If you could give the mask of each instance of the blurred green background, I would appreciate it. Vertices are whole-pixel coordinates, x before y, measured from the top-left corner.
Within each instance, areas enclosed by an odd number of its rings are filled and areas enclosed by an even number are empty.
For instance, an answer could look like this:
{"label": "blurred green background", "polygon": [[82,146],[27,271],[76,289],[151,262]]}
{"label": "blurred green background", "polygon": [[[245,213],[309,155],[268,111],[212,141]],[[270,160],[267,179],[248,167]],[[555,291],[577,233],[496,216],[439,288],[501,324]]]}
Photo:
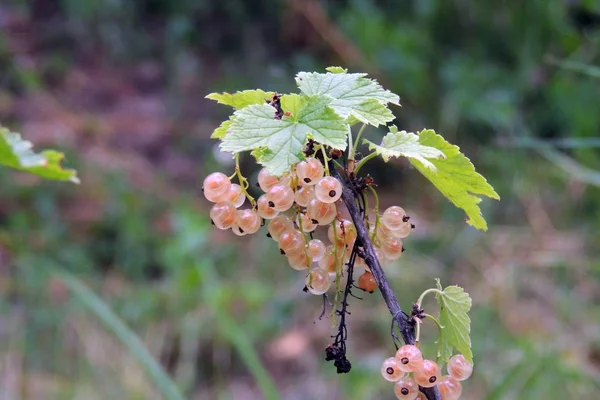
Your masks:
{"label": "blurred green background", "polygon": [[[400,96],[404,107],[395,109],[398,127],[414,131],[428,126],[459,146],[502,196],[501,202],[486,200],[481,204],[490,229],[485,234],[465,225],[463,213],[449,204],[427,181],[401,161],[372,166],[385,205],[400,204],[412,215],[418,228],[405,242],[408,252],[386,270],[404,308],[437,278],[464,286],[473,298],[472,331],[476,370],[464,387],[464,399],[552,399],[599,398],[600,385],[600,51],[600,1],[514,0],[313,1],[289,0],[4,0],[0,2],[0,122],[42,147],[51,146],[68,152],[67,164],[80,170],[81,186],[48,182],[12,171],[0,170],[0,399],[393,399],[392,386],[379,377],[379,364],[395,350],[389,336],[390,317],[378,293],[351,302],[349,357],[354,366],[349,375],[338,375],[322,355],[333,329],[329,320],[318,321],[322,300],[302,292],[303,276],[290,268],[263,234],[244,239],[211,228],[207,217],[209,205],[200,194],[200,183],[207,172],[233,170],[228,157],[222,157],[208,137],[230,110],[203,99],[208,92],[260,88],[285,92],[295,90],[293,76],[298,70],[321,71],[328,65],[341,65],[355,72],[367,72]],[[244,168],[255,181],[256,168],[246,156]],[[425,325],[427,342],[435,340],[435,327]],[[367,135],[377,139],[385,131],[372,129]],[[425,346],[426,355],[434,356],[433,346]]]}

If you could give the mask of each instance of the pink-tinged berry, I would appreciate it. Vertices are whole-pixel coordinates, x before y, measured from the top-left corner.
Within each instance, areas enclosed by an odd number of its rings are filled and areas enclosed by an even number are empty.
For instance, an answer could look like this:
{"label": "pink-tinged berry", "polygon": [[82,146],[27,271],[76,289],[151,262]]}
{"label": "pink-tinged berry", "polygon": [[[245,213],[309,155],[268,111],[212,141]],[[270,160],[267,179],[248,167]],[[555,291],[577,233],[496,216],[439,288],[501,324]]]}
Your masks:
{"label": "pink-tinged berry", "polygon": [[328,176],[322,178],[316,183],[315,188],[315,197],[319,200],[325,203],[333,203],[337,201],[341,197],[342,191],[342,186],[338,179]]}
{"label": "pink-tinged berry", "polygon": [[402,225],[408,221],[408,217],[405,211],[401,207],[397,206],[393,206],[386,209],[383,214],[381,220],[386,227],[391,230],[398,230]]}
{"label": "pink-tinged berry", "polygon": [[420,362],[417,362],[417,366],[413,370],[413,376],[415,380],[420,386],[427,387],[432,387],[436,385],[439,381],[441,377],[441,370],[437,363],[433,361],[429,360],[424,360]]}
{"label": "pink-tinged berry", "polygon": [[289,230],[295,228],[292,222],[287,216],[279,215],[271,219],[267,227],[269,234],[273,240],[278,241],[280,236],[284,231]]}
{"label": "pink-tinged berry", "polygon": [[300,250],[304,250],[305,246],[305,239],[303,234],[299,230],[293,229],[288,229],[280,234],[278,242],[279,248],[286,254],[296,252]]}
{"label": "pink-tinged berry", "polygon": [[381,369],[381,373],[385,380],[392,382],[396,382],[402,378],[407,374],[400,370],[398,366],[399,361],[393,357],[385,359],[382,364]]}
{"label": "pink-tinged berry", "polygon": [[403,249],[403,243],[401,239],[396,238],[392,237],[388,237],[380,242],[380,248],[386,258],[390,260],[394,260],[398,259],[402,255]]}
{"label": "pink-tinged berry", "polygon": [[458,354],[451,357],[448,362],[447,367],[448,373],[450,376],[458,381],[462,381],[468,379],[471,375],[473,371],[473,364],[468,361],[462,354]]}
{"label": "pink-tinged berry", "polygon": [[343,247],[344,245],[348,245],[348,247],[351,247],[356,239],[357,235],[356,229],[351,221],[345,219],[335,222],[335,230],[333,224],[329,226],[328,231],[328,237],[329,241],[339,247]]}
{"label": "pink-tinged berry", "polygon": [[296,169],[296,174],[298,178],[298,184],[305,186],[311,186],[315,185],[320,178],[323,177],[324,169],[322,163],[318,160],[314,158],[308,158],[308,159],[297,164]]}
{"label": "pink-tinged berry", "polygon": [[400,369],[406,372],[413,372],[414,368],[417,367],[419,362],[423,360],[422,354],[419,348],[413,345],[405,345],[400,347],[395,356],[400,362]]}
{"label": "pink-tinged berry", "polygon": [[462,393],[462,386],[460,382],[452,377],[447,375],[442,377],[437,385],[438,389],[439,389],[442,400],[458,400]]}
{"label": "pink-tinged berry", "polygon": [[243,233],[250,234],[256,233],[260,228],[262,222],[260,217],[256,211],[248,209],[238,210],[236,213],[236,224]]}
{"label": "pink-tinged berry", "polygon": [[314,187],[312,186],[301,186],[296,190],[295,195],[295,202],[300,206],[305,207],[307,206],[309,201],[314,198]]}
{"label": "pink-tinged berry", "polygon": [[317,239],[313,239],[309,241],[307,248],[307,254],[311,257],[314,262],[318,262],[323,259],[326,253],[326,246],[321,240]]}
{"label": "pink-tinged berry", "polygon": [[262,168],[258,175],[258,182],[261,189],[266,193],[274,186],[279,183],[279,179],[276,177],[270,174],[266,168]]}
{"label": "pink-tinged berry", "polygon": [[259,216],[265,219],[272,219],[276,217],[279,213],[279,212],[269,205],[269,202],[265,193],[258,198],[257,203],[257,211]]}
{"label": "pink-tinged berry", "polygon": [[394,392],[397,398],[401,400],[413,400],[417,397],[419,393],[419,389],[418,385],[413,378],[407,377],[403,377],[395,383],[394,388]]}
{"label": "pink-tinged berry", "polygon": [[267,200],[269,200],[269,205],[273,207],[276,211],[281,212],[288,210],[293,205],[294,201],[294,193],[292,189],[288,186],[281,184],[277,184],[270,188],[267,194]]}
{"label": "pink-tinged berry", "polygon": [[334,203],[324,203],[317,199],[313,197],[309,202],[307,206],[307,215],[319,225],[327,225],[335,219],[337,215],[337,209]]}
{"label": "pink-tinged berry", "polygon": [[204,195],[209,201],[214,202],[218,202],[225,200],[222,198],[229,189],[231,185],[229,178],[225,174],[218,172],[214,172],[216,173],[212,173],[206,177],[203,183],[203,189]]}
{"label": "pink-tinged berry", "polygon": [[317,226],[305,213],[301,213],[296,215],[296,223],[299,229],[301,227],[302,232],[307,233],[313,232],[316,228]]}
{"label": "pink-tinged berry", "polygon": [[209,213],[212,223],[219,229],[224,230],[228,229],[232,227],[236,220],[236,209],[233,204],[224,202],[214,204]]}
{"label": "pink-tinged berry", "polygon": [[[358,281],[357,286],[361,289],[369,293],[373,293],[377,288],[377,283],[374,277],[371,272],[367,271],[366,271],[359,277]],[[399,360],[398,363],[400,362]]]}
{"label": "pink-tinged berry", "polygon": [[308,268],[312,261],[305,251],[301,249],[301,250],[294,252],[290,254],[286,253],[289,265],[296,270],[304,270]]}
{"label": "pink-tinged berry", "polygon": [[244,194],[241,186],[237,184],[231,184],[229,190],[221,197],[223,201],[232,203],[236,208],[238,208],[243,205],[246,199],[246,195]]}
{"label": "pink-tinged berry", "polygon": [[327,272],[320,268],[313,268],[310,273],[306,276],[305,283],[307,288],[312,294],[319,295],[324,294],[328,290],[331,285],[331,281]]}

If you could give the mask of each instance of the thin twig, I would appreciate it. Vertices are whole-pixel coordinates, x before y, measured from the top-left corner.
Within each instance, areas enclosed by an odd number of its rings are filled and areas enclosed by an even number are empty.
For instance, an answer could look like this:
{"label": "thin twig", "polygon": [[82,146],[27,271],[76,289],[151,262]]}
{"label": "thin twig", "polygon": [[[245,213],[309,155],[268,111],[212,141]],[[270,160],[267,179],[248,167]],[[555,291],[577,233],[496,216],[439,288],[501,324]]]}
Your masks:
{"label": "thin twig", "polygon": [[[364,221],[360,211],[356,203],[357,193],[352,183],[348,181],[332,163],[330,163],[330,174],[341,182],[343,186],[342,191],[342,199],[352,219],[357,231],[357,237],[363,249],[364,259],[371,271],[377,283],[383,298],[394,320],[398,326],[403,340],[407,344],[415,344],[415,331],[414,326],[409,323],[408,319],[402,310],[395,294],[391,287],[377,258]],[[428,400],[441,400],[440,394],[437,388],[426,388],[420,387],[421,392],[423,392]]]}

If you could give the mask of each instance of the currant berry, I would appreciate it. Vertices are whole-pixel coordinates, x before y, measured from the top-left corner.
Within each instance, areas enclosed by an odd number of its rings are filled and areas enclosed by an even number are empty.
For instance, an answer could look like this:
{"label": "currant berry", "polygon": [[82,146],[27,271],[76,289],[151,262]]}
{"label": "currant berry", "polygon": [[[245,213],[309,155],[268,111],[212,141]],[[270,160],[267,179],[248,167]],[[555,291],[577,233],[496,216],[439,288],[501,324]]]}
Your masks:
{"label": "currant berry", "polygon": [[299,213],[296,217],[296,222],[297,226],[302,228],[302,232],[307,233],[313,232],[316,229],[317,225],[304,213]]}
{"label": "currant berry", "polygon": [[382,266],[387,265],[390,261],[389,259],[385,257],[385,255],[382,250],[378,247],[374,247],[374,251],[379,262]]}
{"label": "currant berry", "polygon": [[269,202],[265,193],[258,198],[257,203],[257,210],[258,214],[261,218],[268,219],[272,219],[277,216],[279,212],[269,205]]}
{"label": "currant berry", "polygon": [[289,229],[282,232],[279,236],[278,243],[279,247],[285,254],[292,253],[302,250],[304,251],[305,245],[305,239],[303,234],[299,230],[293,229]]}
{"label": "currant berry", "polygon": [[274,186],[279,183],[279,179],[276,177],[270,174],[266,168],[262,168],[258,175],[258,183],[261,189],[266,193]]}
{"label": "currant berry", "polygon": [[322,178],[316,183],[315,188],[315,197],[319,200],[325,203],[333,203],[337,201],[341,196],[342,192],[342,186],[338,179],[328,176]]}
{"label": "currant berry", "polygon": [[345,219],[343,220],[335,222],[335,232],[334,230],[334,226],[330,224],[328,231],[328,238],[330,242],[339,247],[347,245],[350,247],[353,245],[357,235],[356,229],[351,221]]}
{"label": "currant berry", "polygon": [[367,271],[366,271],[359,277],[357,286],[361,289],[369,293],[373,293],[377,288],[377,284],[374,277],[371,272]]}
{"label": "currant berry", "polygon": [[400,238],[404,238],[408,236],[411,232],[413,228],[413,226],[410,221],[405,223],[398,229],[399,230],[393,231],[396,237]]}
{"label": "currant berry", "polygon": [[398,368],[399,361],[393,357],[385,359],[382,364],[381,369],[381,373],[385,380],[392,382],[396,382],[405,376],[406,374]]}
{"label": "currant berry", "polygon": [[243,205],[246,199],[246,195],[244,194],[241,186],[237,184],[231,184],[229,188],[225,193],[225,194],[221,196],[222,201],[229,202],[233,204],[237,208]]}
{"label": "currant berry", "polygon": [[301,186],[296,190],[295,195],[295,201],[299,206],[306,207],[311,199],[314,198],[314,187],[312,186]]}
{"label": "currant berry", "polygon": [[437,386],[440,392],[442,400],[458,400],[462,393],[462,385],[459,381],[452,377],[445,375],[447,376],[442,376]]}
{"label": "currant berry", "polygon": [[403,243],[401,239],[396,238],[392,237],[389,237],[381,242],[380,250],[381,249],[384,255],[387,259],[392,260],[398,259],[402,255],[403,249]]}
{"label": "currant berry", "polygon": [[436,385],[439,381],[441,377],[441,372],[440,368],[436,362],[429,360],[421,360],[423,361],[417,362],[417,366],[413,370],[413,375],[415,380],[420,386],[427,387],[432,387]]}
{"label": "currant berry", "polygon": [[307,276],[305,280],[306,287],[312,294],[319,295],[324,294],[328,290],[331,285],[331,281],[327,272],[320,268],[313,268]]}
{"label": "currant berry", "polygon": [[317,262],[324,258],[326,251],[326,247],[324,243],[318,239],[314,239],[309,241],[307,248],[307,254],[311,257],[314,262]]}
{"label": "currant berry", "polygon": [[401,363],[400,369],[405,372],[413,372],[414,368],[417,367],[419,362],[423,360],[422,354],[419,348],[413,345],[405,345],[400,347],[395,356]]}
{"label": "currant berry", "polygon": [[471,375],[473,371],[473,366],[462,354],[458,354],[451,357],[448,362],[447,367],[448,373],[450,376],[458,381],[462,381],[468,379]]}
{"label": "currant berry", "polygon": [[297,164],[296,170],[296,174],[299,180],[299,184],[306,186],[311,186],[315,185],[320,178],[323,177],[324,170],[323,166],[319,160],[314,158],[309,158],[305,161],[302,161]]}
{"label": "currant berry", "polygon": [[236,213],[236,225],[239,227],[240,231],[250,234],[256,233],[260,229],[262,221],[260,217],[256,211],[248,209],[238,210]]}
{"label": "currant berry", "polygon": [[397,398],[401,400],[413,400],[417,397],[419,393],[419,389],[418,385],[413,378],[407,377],[403,377],[396,382],[394,386],[394,392]]}
{"label": "currant berry", "polygon": [[279,178],[279,184],[282,184],[289,187],[292,180],[292,176],[291,174],[286,172]]}
{"label": "currant berry", "polygon": [[327,225],[333,221],[337,216],[337,209],[334,203],[326,203],[322,202],[316,198],[312,198],[309,202],[307,206],[307,213],[308,217],[317,222],[317,224],[322,226]]}
{"label": "currant berry", "polygon": [[285,216],[279,215],[271,220],[268,225],[268,231],[273,240],[278,241],[280,236],[284,231],[293,229],[293,224],[291,220]]}
{"label": "currant berry", "polygon": [[393,230],[398,230],[404,223],[408,221],[407,213],[401,207],[397,206],[388,207],[384,212],[382,216],[382,222],[388,229]]}
{"label": "currant berry", "polygon": [[274,185],[268,192],[267,197],[269,203],[276,211],[281,212],[288,210],[292,206],[294,202],[294,193],[292,189],[288,186],[281,184]]}
{"label": "currant berry", "polygon": [[304,270],[308,268],[312,261],[309,257],[304,250],[300,250],[291,254],[286,253],[289,265],[296,270]]}
{"label": "currant berry", "polygon": [[224,174],[219,172],[215,172],[208,175],[205,179],[202,186],[204,194],[208,201],[215,202],[220,202],[223,195],[230,189],[231,183],[228,177]]}
{"label": "currant berry", "polygon": [[403,231],[393,231],[388,228],[380,221],[381,222],[377,225],[376,234],[376,238],[380,241],[382,241],[389,237],[400,238],[406,237],[398,235]]}
{"label": "currant berry", "polygon": [[234,223],[231,228],[232,231],[235,235],[240,236],[244,236],[248,234],[247,232],[242,229],[236,224]]}
{"label": "currant berry", "polygon": [[214,205],[211,209],[209,214],[212,221],[215,226],[219,229],[224,230],[228,229],[232,227],[236,220],[236,208],[230,203],[223,202],[219,202]]}
{"label": "currant berry", "polygon": [[[342,268],[343,262],[341,258],[340,259],[341,254],[337,254],[328,248],[328,249],[324,257],[320,260],[318,262],[319,267],[329,273],[336,274],[338,270]],[[341,253],[340,251],[336,253]]]}

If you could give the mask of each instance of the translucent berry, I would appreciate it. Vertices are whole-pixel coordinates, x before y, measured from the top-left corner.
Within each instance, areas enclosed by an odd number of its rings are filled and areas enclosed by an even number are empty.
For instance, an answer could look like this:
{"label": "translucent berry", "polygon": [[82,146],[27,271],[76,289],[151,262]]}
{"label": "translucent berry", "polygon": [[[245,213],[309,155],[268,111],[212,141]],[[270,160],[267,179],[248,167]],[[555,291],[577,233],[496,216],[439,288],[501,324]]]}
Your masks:
{"label": "translucent berry", "polygon": [[410,221],[405,223],[398,229],[399,230],[394,231],[394,236],[400,238],[404,238],[408,236],[412,232],[413,226]]}
{"label": "translucent berry", "polygon": [[333,221],[337,216],[337,209],[334,203],[326,203],[322,202],[316,198],[312,198],[309,202],[307,206],[307,215],[313,220],[317,222],[317,224],[322,226],[327,225]]}
{"label": "translucent berry", "polygon": [[403,250],[403,243],[401,239],[396,238],[392,237],[389,237],[382,241],[381,242],[380,249],[381,249],[385,257],[390,260],[394,260],[399,258],[402,254]]}
{"label": "translucent berry", "polygon": [[417,364],[413,370],[413,375],[415,380],[420,386],[427,387],[432,387],[436,385],[439,381],[441,377],[441,372],[440,368],[436,362],[429,360],[422,360],[424,361],[417,362]]}
{"label": "translucent berry", "polygon": [[405,345],[400,347],[395,356],[401,363],[400,368],[402,370],[405,372],[413,372],[413,369],[418,366],[419,362],[423,360],[422,354],[419,348],[413,345]]}
{"label": "translucent berry", "polygon": [[207,199],[212,202],[218,202],[223,201],[221,198],[229,189],[231,185],[229,178],[224,174],[219,172],[214,172],[216,173],[212,173],[206,177],[203,183],[203,190],[204,194]]}
{"label": "translucent berry", "polygon": [[389,259],[385,257],[385,255],[382,250],[378,247],[374,247],[374,251],[379,262],[382,266],[387,264],[391,261]]}
{"label": "translucent berry", "polygon": [[302,232],[307,233],[313,232],[316,228],[317,226],[305,213],[301,213],[296,215],[296,223],[299,228],[301,227]]}
{"label": "translucent berry", "polygon": [[270,234],[273,240],[278,241],[281,233],[287,230],[293,229],[293,224],[291,220],[285,216],[279,215],[271,220],[267,226],[269,234]]}
{"label": "translucent berry", "polygon": [[331,251],[329,246],[324,257],[320,260],[318,262],[319,267],[324,270],[330,273],[336,274],[338,270],[342,268],[343,264],[343,260],[341,258],[341,252],[337,252]]}
{"label": "translucent berry", "polygon": [[234,223],[231,228],[232,231],[235,235],[240,236],[244,236],[248,234],[247,232],[242,229],[236,224]]}
{"label": "translucent berry", "polygon": [[413,400],[417,397],[419,393],[419,389],[418,385],[413,378],[407,377],[403,377],[396,382],[394,386],[394,392],[397,398],[401,400]]}
{"label": "translucent berry", "polygon": [[426,396],[421,392],[419,392],[419,393],[415,399],[416,400],[427,400]]}
{"label": "translucent berry", "polygon": [[221,197],[221,201],[228,202],[232,203],[237,209],[242,205],[243,205],[246,199],[246,195],[244,194],[241,186],[237,184],[231,184],[229,188]]}
{"label": "translucent berry", "polygon": [[408,221],[408,218],[405,211],[401,207],[397,206],[388,207],[384,212],[382,216],[382,222],[388,229],[393,230],[398,230],[404,223]]}
{"label": "translucent berry", "polygon": [[404,377],[406,373],[400,370],[398,366],[399,361],[393,357],[385,359],[382,364],[381,369],[381,373],[385,380],[392,382],[395,382]]}
{"label": "translucent berry", "polygon": [[295,202],[299,205],[303,207],[306,207],[311,199],[314,198],[314,187],[312,186],[301,186],[296,190],[295,195]]}
{"label": "translucent berry", "polygon": [[233,204],[225,202],[222,202],[214,204],[210,211],[210,218],[214,225],[219,229],[224,230],[228,229],[232,227],[236,220],[236,209]]}
{"label": "translucent berry", "polygon": [[266,168],[262,168],[258,175],[258,182],[260,187],[265,193],[269,191],[272,187],[279,183],[279,179],[276,177],[270,174]]}
{"label": "translucent berry", "polygon": [[377,284],[374,277],[371,272],[367,271],[366,271],[359,277],[357,286],[361,289],[369,293],[373,293],[377,288]]}
{"label": "translucent berry", "polygon": [[314,262],[317,262],[324,258],[326,251],[326,246],[320,239],[314,239],[309,241],[307,248],[307,252]]}
{"label": "translucent berry", "polygon": [[279,247],[285,254],[297,252],[305,249],[305,239],[303,234],[299,230],[293,229],[288,229],[281,233],[279,237],[278,243]]}
{"label": "translucent berry", "polygon": [[269,204],[277,211],[282,212],[288,210],[293,205],[294,201],[294,193],[292,189],[288,186],[281,184],[277,184],[270,188],[267,194],[267,199],[269,200]]}
{"label": "translucent berry", "polygon": [[236,213],[236,224],[243,233],[250,234],[256,233],[260,228],[262,222],[260,217],[256,211],[248,209],[238,210]]}
{"label": "translucent berry", "polygon": [[334,230],[334,226],[330,224],[328,231],[328,237],[329,241],[339,247],[346,245],[350,247],[353,245],[357,235],[356,229],[351,221],[344,219],[343,220],[335,222],[335,233]]}
{"label": "translucent berry", "polygon": [[315,197],[319,200],[325,203],[333,203],[337,201],[341,196],[342,192],[342,186],[339,180],[333,177],[328,176],[322,178],[316,183],[315,188]]}
{"label": "translucent berry", "polygon": [[303,249],[302,250],[289,254],[286,253],[289,265],[296,270],[302,270],[307,269],[312,262],[310,258]]}
{"label": "translucent berry", "polygon": [[380,241],[384,240],[389,237],[400,238],[402,238],[406,236],[402,236],[398,235],[402,232],[401,230],[397,231],[393,231],[388,228],[381,222],[377,224],[376,235],[377,239]]}
{"label": "translucent berry", "polygon": [[308,158],[308,159],[297,164],[296,169],[296,173],[300,185],[310,186],[315,185],[320,178],[323,177],[324,169],[322,163],[318,160],[314,158]]}
{"label": "translucent berry", "polygon": [[451,357],[448,362],[447,367],[448,373],[450,376],[458,381],[462,381],[468,379],[471,375],[473,371],[473,366],[462,354],[458,354]]}
{"label": "translucent berry", "polygon": [[259,216],[265,219],[272,219],[277,216],[279,212],[269,205],[269,202],[265,193],[258,198],[257,203],[257,211]]}
{"label": "translucent berry", "polygon": [[331,281],[327,272],[320,268],[313,268],[306,278],[305,281],[306,286],[312,294],[319,295],[324,294],[328,290],[331,285]]}
{"label": "translucent berry", "polygon": [[439,389],[442,400],[458,400],[462,393],[462,386],[460,382],[454,378],[450,376],[446,375],[447,376],[442,376],[437,385],[438,389]]}
{"label": "translucent berry", "polygon": [[286,172],[279,178],[279,184],[282,184],[289,187],[292,179],[292,175],[291,174]]}

